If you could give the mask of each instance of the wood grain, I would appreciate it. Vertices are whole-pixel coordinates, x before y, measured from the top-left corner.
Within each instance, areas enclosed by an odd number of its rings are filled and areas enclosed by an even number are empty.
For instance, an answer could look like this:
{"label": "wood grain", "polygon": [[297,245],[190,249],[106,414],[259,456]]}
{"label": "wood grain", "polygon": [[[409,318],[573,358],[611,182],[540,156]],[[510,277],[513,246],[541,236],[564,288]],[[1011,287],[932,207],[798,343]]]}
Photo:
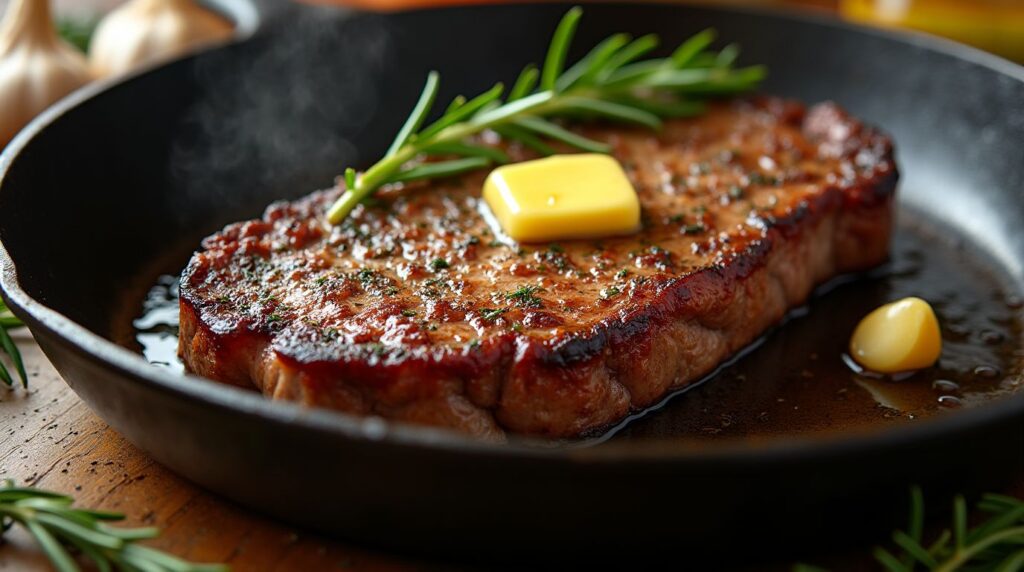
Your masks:
{"label": "wood grain", "polygon": [[[403,571],[445,567],[437,563],[412,563],[321,538],[275,522],[221,500],[178,477],[156,463],[105,424],[65,384],[24,329],[13,334],[25,359],[30,379],[29,391],[0,389],[0,476],[70,494],[83,506],[125,513],[125,525],[161,527],[163,534],[148,544],[193,561],[230,563],[234,571]],[[50,570],[48,563],[27,535],[15,528],[5,536],[6,544],[0,547],[0,570],[25,571]]]}

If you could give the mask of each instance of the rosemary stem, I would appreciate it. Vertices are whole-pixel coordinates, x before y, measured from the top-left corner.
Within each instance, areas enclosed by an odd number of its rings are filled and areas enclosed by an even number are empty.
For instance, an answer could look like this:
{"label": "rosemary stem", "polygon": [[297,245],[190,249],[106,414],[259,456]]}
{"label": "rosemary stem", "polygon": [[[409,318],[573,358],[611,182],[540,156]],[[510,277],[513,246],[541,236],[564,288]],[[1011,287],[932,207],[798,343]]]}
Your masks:
{"label": "rosemary stem", "polygon": [[363,200],[411,160],[432,144],[454,142],[458,142],[488,129],[500,127],[527,115],[540,115],[556,112],[565,104],[563,99],[555,98],[553,93],[549,98],[493,122],[468,122],[449,126],[430,138],[415,140],[405,144],[392,155],[375,164],[359,177],[355,188],[349,190],[328,210],[328,219],[331,224],[339,224]]}
{"label": "rosemary stem", "polygon": [[[712,31],[704,31],[681,44],[670,58],[640,60],[659,43],[656,35],[647,35],[631,41],[626,34],[617,34],[606,39],[568,69],[564,69],[571,42],[582,10],[576,7],[568,11],[557,26],[542,70],[528,64],[505,97],[502,82],[473,98],[455,97],[442,116],[421,130],[424,120],[428,118],[438,93],[439,75],[435,70],[429,73],[418,101],[384,157],[358,177],[352,167],[345,170],[345,193],[326,211],[329,223],[338,224],[378,188],[393,183],[449,177],[508,160],[504,153],[469,140],[484,130],[495,129],[507,140],[517,141],[545,156],[557,152],[541,139],[560,142],[572,149],[591,152],[609,152],[608,145],[572,132],[551,121],[569,113],[578,118],[600,118],[658,129],[664,118],[691,116],[703,111],[702,101],[715,96],[731,95],[755,88],[764,76],[764,69],[757,66],[739,69],[732,67],[739,49],[729,45],[718,53],[705,52],[713,37]],[[455,155],[435,163],[425,163],[426,158]]]}
{"label": "rosemary stem", "polygon": [[1019,526],[998,532],[960,550],[957,550],[952,558],[933,570],[933,572],[953,572],[957,570],[979,553],[990,547],[1003,541],[1017,538],[1024,539],[1024,526]]}

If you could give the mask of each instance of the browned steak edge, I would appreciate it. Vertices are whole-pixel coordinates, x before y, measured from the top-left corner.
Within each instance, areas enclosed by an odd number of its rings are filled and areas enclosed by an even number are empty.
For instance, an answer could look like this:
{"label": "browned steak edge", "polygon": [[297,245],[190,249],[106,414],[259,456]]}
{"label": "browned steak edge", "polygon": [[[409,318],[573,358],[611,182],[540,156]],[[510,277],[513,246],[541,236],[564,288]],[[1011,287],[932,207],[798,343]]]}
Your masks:
{"label": "browned steak edge", "polygon": [[763,219],[766,235],[729,259],[661,286],[654,301],[598,323],[588,333],[544,343],[509,335],[494,337],[472,352],[378,360],[356,358],[329,362],[305,361],[299,353],[274,351],[266,334],[258,332],[217,333],[203,321],[192,299],[181,298],[180,352],[184,361],[197,374],[244,386],[254,383],[267,395],[359,414],[376,414],[393,419],[455,428],[484,438],[502,438],[506,432],[569,438],[616,423],[629,413],[650,406],[668,394],[700,378],[783,318],[788,310],[805,302],[813,287],[838,274],[867,269],[886,260],[893,217],[893,198],[898,177],[889,141],[875,131],[858,133],[864,144],[884,144],[887,167],[849,187],[826,187],[808,202],[783,217]]}

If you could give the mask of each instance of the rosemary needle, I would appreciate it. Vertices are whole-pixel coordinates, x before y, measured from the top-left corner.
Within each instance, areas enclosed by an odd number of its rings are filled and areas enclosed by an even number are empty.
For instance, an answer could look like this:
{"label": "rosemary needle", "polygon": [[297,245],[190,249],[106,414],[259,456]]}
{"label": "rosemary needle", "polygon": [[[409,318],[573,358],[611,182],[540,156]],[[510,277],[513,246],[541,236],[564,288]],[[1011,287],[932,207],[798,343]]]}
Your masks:
{"label": "rosemary needle", "polygon": [[659,45],[659,38],[653,34],[634,39],[625,34],[615,34],[597,45],[581,59],[566,69],[567,55],[583,10],[575,6],[565,14],[555,30],[542,67],[527,65],[507,92],[501,83],[471,99],[457,97],[434,123],[426,124],[437,98],[441,78],[437,72],[430,72],[419,99],[383,158],[359,175],[351,168],[345,170],[345,192],[328,210],[328,220],[337,225],[381,186],[393,183],[444,178],[509,161],[502,151],[473,143],[471,138],[487,129],[545,155],[556,152],[546,141],[556,141],[585,152],[609,153],[609,146],[572,132],[559,123],[564,119],[580,120],[601,119],[658,129],[666,118],[692,116],[704,112],[704,99],[745,92],[757,87],[766,74],[763,66],[734,68],[739,49],[734,43],[716,53],[707,50],[714,38],[713,30],[706,30],[685,41],[666,59],[641,59]]}
{"label": "rosemary needle", "polygon": [[123,519],[121,514],[72,507],[73,499],[60,493],[29,487],[17,487],[8,479],[0,488],[0,534],[6,532],[16,523],[24,527],[37,543],[58,572],[77,572],[81,569],[74,555],[80,555],[101,571],[119,570],[129,572],[225,572],[229,568],[223,565],[193,564],[157,550],[136,544],[138,540],[153,538],[159,533],[156,528],[138,528],[130,529],[109,527],[105,522]]}
{"label": "rosemary needle", "polygon": [[[915,487],[911,490],[910,515],[908,529],[895,531],[891,537],[897,551],[884,547],[875,547],[873,554],[881,569],[890,572],[948,572],[971,571],[1024,572],[1024,501],[1003,495],[985,494],[977,506],[978,511],[989,516],[973,528],[969,526],[966,500],[960,495],[954,499],[952,524],[927,543],[924,538],[924,502],[920,488]],[[823,569],[799,563],[794,568],[794,572],[828,572]]]}
{"label": "rosemary needle", "polygon": [[[23,388],[27,388],[28,381],[22,358],[16,345],[10,336],[8,330],[22,326],[21,322],[9,309],[4,302],[0,299],[0,352],[7,355],[15,368]],[[8,386],[13,386],[14,380],[6,364],[0,361],[0,381]]]}

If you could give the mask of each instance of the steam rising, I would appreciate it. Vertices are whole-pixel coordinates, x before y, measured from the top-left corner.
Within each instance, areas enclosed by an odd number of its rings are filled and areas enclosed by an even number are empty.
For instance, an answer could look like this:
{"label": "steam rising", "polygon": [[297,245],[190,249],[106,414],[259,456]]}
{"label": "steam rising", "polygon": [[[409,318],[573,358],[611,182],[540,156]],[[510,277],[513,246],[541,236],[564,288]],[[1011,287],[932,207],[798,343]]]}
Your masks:
{"label": "steam rising", "polygon": [[174,186],[182,190],[188,203],[215,206],[218,218],[227,211],[253,217],[272,199],[293,198],[333,184],[333,177],[359,158],[352,140],[364,130],[378,107],[380,85],[377,79],[388,58],[389,44],[383,18],[363,15],[352,17],[335,9],[304,9],[271,33],[246,44],[198,59],[195,70],[201,98],[187,116],[186,126],[175,140],[172,155]]}

